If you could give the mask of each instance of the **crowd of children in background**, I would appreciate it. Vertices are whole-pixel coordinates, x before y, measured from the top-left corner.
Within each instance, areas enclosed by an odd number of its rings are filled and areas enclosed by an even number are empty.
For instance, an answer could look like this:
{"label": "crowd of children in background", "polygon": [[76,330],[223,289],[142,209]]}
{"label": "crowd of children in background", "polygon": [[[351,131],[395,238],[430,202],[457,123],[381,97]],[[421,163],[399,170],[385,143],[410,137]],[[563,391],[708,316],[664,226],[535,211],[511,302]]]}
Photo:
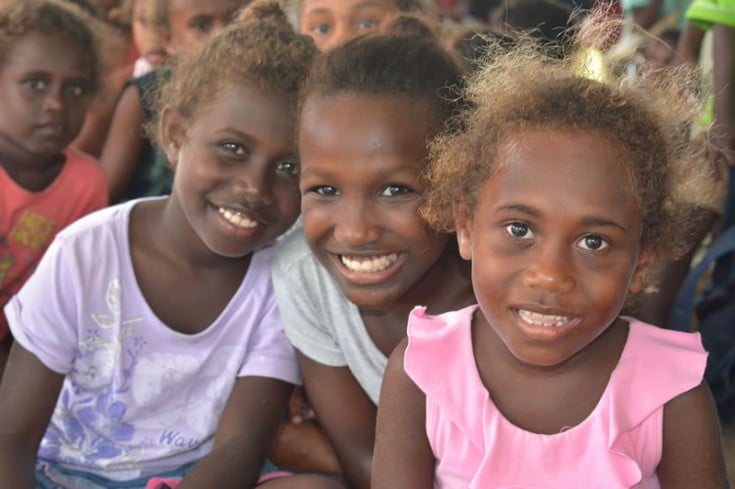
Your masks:
{"label": "crowd of children in background", "polygon": [[0,488],[128,488],[247,487],[281,488],[729,487],[716,407],[706,381],[707,353],[690,325],[667,329],[676,294],[697,255],[723,227],[735,141],[732,64],[735,43],[735,0],[585,0],[0,0]]}

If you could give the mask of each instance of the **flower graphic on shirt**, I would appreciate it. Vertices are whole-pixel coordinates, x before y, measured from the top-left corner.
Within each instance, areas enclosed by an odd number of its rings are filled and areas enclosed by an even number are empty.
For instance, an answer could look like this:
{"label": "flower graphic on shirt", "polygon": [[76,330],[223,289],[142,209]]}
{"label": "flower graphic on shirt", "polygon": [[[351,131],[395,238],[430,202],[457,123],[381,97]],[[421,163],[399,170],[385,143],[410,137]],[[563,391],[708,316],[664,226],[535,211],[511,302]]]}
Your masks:
{"label": "flower graphic on shirt", "polygon": [[98,338],[88,349],[82,350],[69,375],[72,381],[81,388],[90,393],[94,393],[109,385],[113,377],[120,355],[119,345]]}

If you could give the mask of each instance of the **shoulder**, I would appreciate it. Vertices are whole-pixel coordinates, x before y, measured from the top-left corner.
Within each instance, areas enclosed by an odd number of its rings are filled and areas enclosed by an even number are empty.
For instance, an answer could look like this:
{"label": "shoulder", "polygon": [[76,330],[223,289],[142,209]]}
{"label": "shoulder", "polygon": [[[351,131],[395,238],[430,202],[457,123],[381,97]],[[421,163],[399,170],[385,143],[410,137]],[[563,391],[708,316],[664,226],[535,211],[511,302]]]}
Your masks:
{"label": "shoulder", "polygon": [[309,289],[303,285],[319,286],[323,292],[332,289],[332,278],[313,254],[304,237],[302,228],[300,224],[287,233],[282,239],[277,242],[272,269],[274,284],[297,284],[301,290]]}
{"label": "shoulder", "polygon": [[87,180],[96,180],[105,181],[105,176],[99,161],[95,159],[91,156],[76,149],[70,147],[63,151],[66,158],[66,166],[77,174],[74,178],[79,178]]}
{"label": "shoulder", "polygon": [[122,239],[127,237],[117,236],[122,232],[127,232],[127,222],[130,212],[136,201],[131,201],[125,203],[103,208],[86,215],[73,222],[58,233],[56,239],[59,241],[74,242],[87,241],[101,241],[107,236],[114,234],[113,239]]}

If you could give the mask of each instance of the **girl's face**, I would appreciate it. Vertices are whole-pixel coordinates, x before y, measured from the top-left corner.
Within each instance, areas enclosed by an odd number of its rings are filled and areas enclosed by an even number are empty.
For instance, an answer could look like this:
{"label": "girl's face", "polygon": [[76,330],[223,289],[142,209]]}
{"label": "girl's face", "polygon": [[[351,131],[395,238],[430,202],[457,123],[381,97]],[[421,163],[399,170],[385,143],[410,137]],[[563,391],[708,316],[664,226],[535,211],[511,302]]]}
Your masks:
{"label": "girl's face", "polygon": [[299,22],[301,33],[312,36],[317,47],[322,51],[330,49],[356,36],[379,29],[391,15],[398,14],[399,10],[396,0],[303,0]]}
{"label": "girl's face", "polygon": [[518,361],[537,366],[553,366],[561,364],[590,344],[617,318],[628,292],[641,292],[643,276],[650,263],[648,253],[641,254],[642,217],[632,179],[621,151],[606,137],[594,132],[539,129],[514,134],[506,140],[500,153],[498,169],[479,189],[474,216],[458,218],[458,240],[462,257],[472,261],[472,282],[484,319]]}
{"label": "girl's face", "polygon": [[196,52],[204,43],[208,39],[220,31],[232,21],[237,11],[245,2],[241,0],[171,0],[169,6],[169,17],[170,29],[167,50],[170,55],[183,56],[188,56]]}
{"label": "girl's face", "polygon": [[424,184],[419,178],[426,155],[426,139],[432,129],[432,118],[422,104],[396,97],[341,94],[306,100],[300,120],[299,147],[302,164],[301,190],[303,223],[305,236],[315,255],[336,280],[348,299],[361,308],[385,308],[397,301],[419,282],[443,252],[447,238],[431,231],[417,213]]}
{"label": "girl's face", "polygon": [[44,166],[70,144],[80,131],[91,99],[91,86],[89,60],[83,49],[64,36],[36,33],[29,33],[16,41],[0,70],[0,155],[6,159]]}
{"label": "girl's face", "polygon": [[150,8],[148,0],[138,0],[134,1],[133,14],[132,36],[136,49],[140,56],[145,58],[153,68],[159,67],[166,59],[165,35],[162,29]]}
{"label": "girl's face", "polygon": [[169,109],[164,109],[162,125],[162,144],[176,173],[170,202],[180,220],[183,240],[191,242],[194,249],[201,248],[202,242],[210,252],[223,257],[242,257],[261,246],[271,243],[294,223],[299,213],[298,167],[294,137],[295,118],[287,95],[260,90],[251,84],[235,83],[218,93],[216,99],[187,120]]}

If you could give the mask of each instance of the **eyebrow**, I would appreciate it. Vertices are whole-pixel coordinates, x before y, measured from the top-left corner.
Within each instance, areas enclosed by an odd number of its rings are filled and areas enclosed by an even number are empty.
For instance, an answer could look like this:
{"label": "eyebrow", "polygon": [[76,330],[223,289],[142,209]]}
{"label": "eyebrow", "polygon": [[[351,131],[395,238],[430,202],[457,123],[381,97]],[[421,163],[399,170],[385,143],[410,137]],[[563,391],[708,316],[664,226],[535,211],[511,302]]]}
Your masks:
{"label": "eyebrow", "polygon": [[[619,223],[613,220],[596,216],[585,216],[582,220],[583,224],[588,226],[603,227],[612,227],[617,228],[623,231],[628,231],[625,227]],[[496,208],[498,212],[507,211],[514,211],[529,215],[529,216],[536,217],[540,216],[541,214],[537,209],[520,203],[509,203]]]}

